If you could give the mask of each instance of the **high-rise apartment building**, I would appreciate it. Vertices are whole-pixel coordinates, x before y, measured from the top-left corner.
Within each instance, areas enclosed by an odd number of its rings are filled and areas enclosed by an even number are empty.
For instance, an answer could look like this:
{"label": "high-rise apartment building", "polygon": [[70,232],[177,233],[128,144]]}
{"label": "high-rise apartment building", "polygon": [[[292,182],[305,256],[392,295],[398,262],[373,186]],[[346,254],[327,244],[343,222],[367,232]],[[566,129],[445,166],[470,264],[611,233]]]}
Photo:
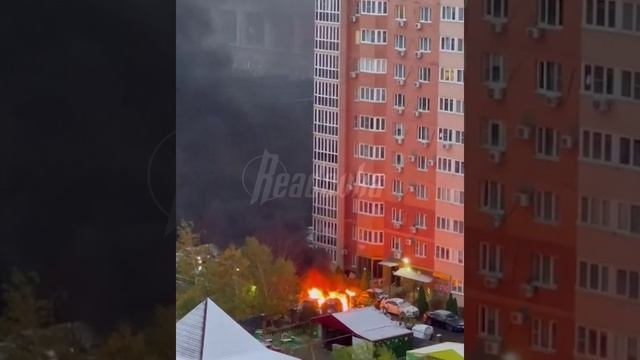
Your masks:
{"label": "high-rise apartment building", "polygon": [[335,265],[357,272],[370,271],[373,278],[388,281],[404,260],[410,264],[415,276],[431,283],[432,288],[456,294],[462,303],[464,276],[464,191],[463,187],[464,161],[463,155],[464,133],[464,15],[463,0],[421,0],[417,1],[357,0],[315,0],[314,107],[313,165],[314,170],[313,223],[313,244],[327,251]]}
{"label": "high-rise apartment building", "polygon": [[486,0],[467,2],[466,22],[467,58],[467,169],[465,184],[468,200],[466,210],[466,354],[471,359],[640,359],[640,322],[636,321],[640,312],[640,263],[638,259],[640,228],[640,132],[636,117],[640,106],[640,2],[632,0],[539,0],[535,1]]}

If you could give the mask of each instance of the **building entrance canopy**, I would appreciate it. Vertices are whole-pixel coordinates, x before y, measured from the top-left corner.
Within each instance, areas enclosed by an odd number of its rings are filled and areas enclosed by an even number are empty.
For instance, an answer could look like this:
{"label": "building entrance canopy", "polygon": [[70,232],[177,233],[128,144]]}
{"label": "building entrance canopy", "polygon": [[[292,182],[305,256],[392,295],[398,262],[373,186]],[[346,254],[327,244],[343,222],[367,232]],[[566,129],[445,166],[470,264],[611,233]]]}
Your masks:
{"label": "building entrance canopy", "polygon": [[431,276],[424,274],[409,267],[404,267],[392,273],[397,276],[417,281],[423,283],[428,283],[432,282],[433,278]]}

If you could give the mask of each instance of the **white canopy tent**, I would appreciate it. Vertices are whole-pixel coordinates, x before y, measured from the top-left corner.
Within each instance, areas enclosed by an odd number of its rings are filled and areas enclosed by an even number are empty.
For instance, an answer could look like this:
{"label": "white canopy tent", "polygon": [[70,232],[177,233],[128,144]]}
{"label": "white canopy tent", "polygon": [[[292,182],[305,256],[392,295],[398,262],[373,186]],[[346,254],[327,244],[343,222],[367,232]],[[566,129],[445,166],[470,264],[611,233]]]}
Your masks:
{"label": "white canopy tent", "polygon": [[295,360],[296,358],[267,349],[260,342],[247,332],[211,300],[206,299],[184,317],[176,323],[176,360]]}

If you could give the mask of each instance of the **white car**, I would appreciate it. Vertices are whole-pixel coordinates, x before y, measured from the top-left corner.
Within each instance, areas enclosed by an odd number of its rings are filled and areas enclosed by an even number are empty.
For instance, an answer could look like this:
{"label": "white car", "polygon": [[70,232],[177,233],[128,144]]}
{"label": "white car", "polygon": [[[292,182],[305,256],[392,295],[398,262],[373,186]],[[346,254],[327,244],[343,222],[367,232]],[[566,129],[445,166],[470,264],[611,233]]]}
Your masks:
{"label": "white car", "polygon": [[401,317],[418,317],[419,311],[416,307],[412,305],[400,298],[390,298],[388,299],[383,299],[380,306],[383,312],[392,314]]}

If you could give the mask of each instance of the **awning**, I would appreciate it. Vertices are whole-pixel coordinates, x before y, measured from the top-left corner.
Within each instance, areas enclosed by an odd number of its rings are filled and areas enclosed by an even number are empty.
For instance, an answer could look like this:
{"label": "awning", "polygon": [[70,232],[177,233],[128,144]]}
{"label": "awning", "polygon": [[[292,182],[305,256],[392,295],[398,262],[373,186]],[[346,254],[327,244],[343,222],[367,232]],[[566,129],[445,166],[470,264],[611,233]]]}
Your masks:
{"label": "awning", "polygon": [[396,276],[407,278],[413,280],[424,283],[430,283],[433,279],[431,276],[424,274],[419,271],[417,271],[410,267],[404,267],[392,273]]}
{"label": "awning", "polygon": [[389,260],[379,261],[378,265],[390,267],[395,267],[399,265],[400,263],[397,261]]}

